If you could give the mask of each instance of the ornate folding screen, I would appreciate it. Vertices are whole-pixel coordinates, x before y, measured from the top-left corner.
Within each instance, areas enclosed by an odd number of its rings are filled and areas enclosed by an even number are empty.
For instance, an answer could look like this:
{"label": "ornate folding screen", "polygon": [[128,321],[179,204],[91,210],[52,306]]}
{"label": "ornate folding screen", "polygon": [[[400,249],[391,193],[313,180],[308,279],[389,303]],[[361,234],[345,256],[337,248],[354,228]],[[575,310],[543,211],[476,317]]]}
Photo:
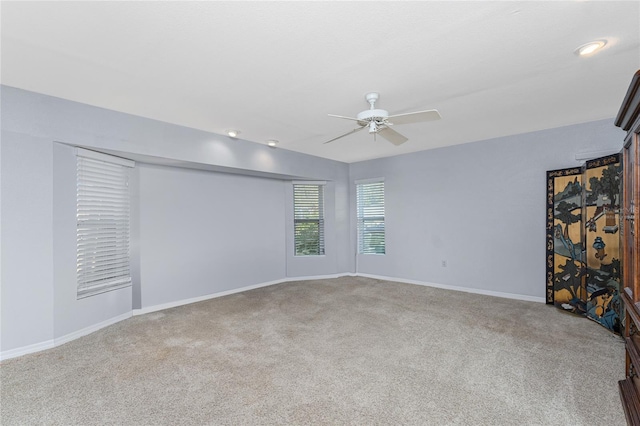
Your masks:
{"label": "ornate folding screen", "polygon": [[621,272],[620,228],[621,175],[622,171],[620,155],[617,154],[589,161],[581,167],[557,170],[547,172],[547,214],[546,218],[547,250],[547,303],[569,312],[586,316],[618,334],[621,330],[619,293]]}
{"label": "ornate folding screen", "polygon": [[547,302],[572,312],[585,314],[586,310],[584,306],[585,295],[582,279],[581,266],[584,262],[583,256],[581,232],[582,213],[582,169],[578,167],[569,169],[547,171],[547,223],[546,227],[547,241]]}

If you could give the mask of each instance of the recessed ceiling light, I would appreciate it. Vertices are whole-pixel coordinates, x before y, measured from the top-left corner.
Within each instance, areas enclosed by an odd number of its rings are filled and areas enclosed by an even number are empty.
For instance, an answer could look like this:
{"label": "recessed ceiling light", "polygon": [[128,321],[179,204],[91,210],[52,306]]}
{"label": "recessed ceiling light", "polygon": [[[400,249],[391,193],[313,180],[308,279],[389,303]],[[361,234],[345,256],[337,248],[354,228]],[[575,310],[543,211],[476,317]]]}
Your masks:
{"label": "recessed ceiling light", "polygon": [[267,143],[268,146],[271,147],[275,147],[278,143],[278,141],[276,140],[268,140]]}
{"label": "recessed ceiling light", "polygon": [[229,136],[233,138],[237,137],[240,133],[240,132],[241,131],[237,130],[229,129],[231,130],[227,130],[228,137]]}
{"label": "recessed ceiling light", "polygon": [[587,56],[592,54],[603,48],[607,44],[607,40],[599,40],[587,43],[577,48],[574,52],[579,56]]}

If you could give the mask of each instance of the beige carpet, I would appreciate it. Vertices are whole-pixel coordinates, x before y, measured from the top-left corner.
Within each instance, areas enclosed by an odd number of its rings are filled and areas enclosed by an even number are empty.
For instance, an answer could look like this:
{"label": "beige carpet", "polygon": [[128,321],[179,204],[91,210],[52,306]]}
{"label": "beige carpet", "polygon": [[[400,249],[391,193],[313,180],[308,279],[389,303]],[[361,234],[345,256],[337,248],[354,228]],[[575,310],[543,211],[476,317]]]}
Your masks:
{"label": "beige carpet", "polygon": [[136,317],[53,349],[1,363],[1,425],[51,424],[62,425],[199,425],[315,424],[516,425],[625,425],[616,382],[624,377],[623,342],[598,325],[538,303],[517,301],[363,278],[344,277],[339,279],[286,283]]}

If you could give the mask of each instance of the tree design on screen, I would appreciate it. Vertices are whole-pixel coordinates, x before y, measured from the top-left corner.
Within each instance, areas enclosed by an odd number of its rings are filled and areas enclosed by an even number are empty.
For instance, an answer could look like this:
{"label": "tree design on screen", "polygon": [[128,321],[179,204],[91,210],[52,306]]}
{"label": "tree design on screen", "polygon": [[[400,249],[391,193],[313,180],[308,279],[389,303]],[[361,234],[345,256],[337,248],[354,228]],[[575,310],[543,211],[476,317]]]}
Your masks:
{"label": "tree design on screen", "polygon": [[582,214],[582,173],[581,168],[574,168],[551,172],[550,202],[551,215],[548,219],[548,239],[550,239],[551,253],[552,258],[551,263],[552,284],[553,289],[552,302],[559,308],[578,314],[585,314],[586,310],[585,295],[585,289],[583,283],[584,267],[582,255],[581,230]]}
{"label": "tree design on screen", "polygon": [[547,172],[547,301],[565,311],[586,316],[617,333],[621,331],[619,290],[621,281],[619,229],[620,218],[621,166],[618,154],[586,162],[583,167],[551,171]]}
{"label": "tree design on screen", "polygon": [[585,204],[584,208],[585,222],[585,232],[584,237],[586,252],[586,270],[587,316],[603,325],[607,328],[617,332],[621,332],[619,292],[620,288],[620,259],[621,251],[619,234],[621,190],[621,179],[622,167],[617,155],[615,158],[608,158],[591,161],[587,163],[585,174]]}

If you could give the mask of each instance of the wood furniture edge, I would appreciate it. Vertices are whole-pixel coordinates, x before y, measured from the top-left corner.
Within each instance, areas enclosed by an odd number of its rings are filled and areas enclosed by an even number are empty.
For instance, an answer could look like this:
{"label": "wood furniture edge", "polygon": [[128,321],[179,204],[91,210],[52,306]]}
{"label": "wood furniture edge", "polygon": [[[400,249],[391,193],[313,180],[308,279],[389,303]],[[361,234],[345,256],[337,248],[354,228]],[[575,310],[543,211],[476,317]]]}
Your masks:
{"label": "wood furniture edge", "polygon": [[638,395],[632,378],[627,378],[618,382],[620,396],[623,402],[624,413],[628,424],[632,426],[640,425],[640,398]]}
{"label": "wood furniture edge", "polygon": [[626,291],[623,291],[620,293],[624,302],[625,308],[630,315],[635,324],[640,328],[640,312],[637,307],[633,302]]}
{"label": "wood furniture edge", "polygon": [[640,116],[640,70],[637,70],[633,77],[622,104],[615,120],[615,127],[621,127],[623,130],[628,131],[636,120],[637,117]]}
{"label": "wood furniture edge", "polygon": [[[629,367],[631,366],[636,370],[640,365],[640,350],[630,336],[626,335],[629,331],[625,325],[625,350],[627,358],[627,365],[625,374],[627,378],[618,382],[620,396],[627,423],[632,426],[640,426],[640,396],[638,393],[634,377],[629,377]],[[628,292],[631,289],[625,288],[620,294],[623,302],[627,318],[626,323],[629,321],[633,322],[636,330],[640,329],[640,312],[637,307],[633,302]]]}

